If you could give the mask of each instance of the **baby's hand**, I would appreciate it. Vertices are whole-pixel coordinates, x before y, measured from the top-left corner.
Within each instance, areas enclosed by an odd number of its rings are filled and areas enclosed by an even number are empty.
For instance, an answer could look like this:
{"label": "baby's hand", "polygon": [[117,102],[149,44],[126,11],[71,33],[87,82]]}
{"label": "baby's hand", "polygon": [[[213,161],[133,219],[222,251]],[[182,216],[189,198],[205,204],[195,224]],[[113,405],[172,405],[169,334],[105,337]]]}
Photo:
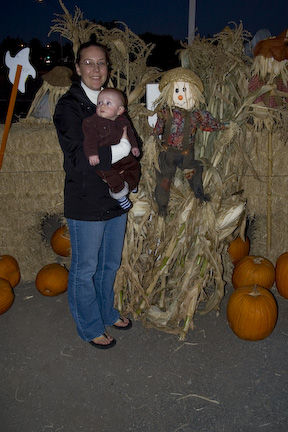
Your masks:
{"label": "baby's hand", "polygon": [[92,155],[94,156],[89,156],[89,164],[92,166],[98,165],[100,163],[100,159],[98,155]]}
{"label": "baby's hand", "polygon": [[121,138],[123,139],[127,139],[128,141],[127,126],[124,126],[123,129],[123,134]]}
{"label": "baby's hand", "polygon": [[140,152],[138,148],[137,147],[133,147],[135,148],[131,148],[133,149],[131,150],[133,155],[136,157],[138,157],[140,154]]}

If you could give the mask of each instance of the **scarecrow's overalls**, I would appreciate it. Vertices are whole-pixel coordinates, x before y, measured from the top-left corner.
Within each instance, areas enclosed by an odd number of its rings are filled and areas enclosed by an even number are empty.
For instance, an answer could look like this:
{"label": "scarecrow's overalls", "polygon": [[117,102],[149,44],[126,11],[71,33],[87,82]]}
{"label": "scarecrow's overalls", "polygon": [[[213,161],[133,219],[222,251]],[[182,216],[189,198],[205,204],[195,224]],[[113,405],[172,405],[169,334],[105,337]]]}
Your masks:
{"label": "scarecrow's overalls", "polygon": [[176,107],[172,111],[172,117],[168,107],[164,107],[158,115],[157,122],[154,129],[154,134],[158,136],[162,135],[161,143],[162,147],[159,157],[159,164],[160,172],[156,170],[156,181],[155,198],[158,205],[160,216],[166,216],[170,193],[170,187],[172,179],[174,178],[177,167],[185,171],[190,186],[194,193],[195,197],[202,201],[206,201],[210,198],[204,194],[202,178],[203,166],[199,160],[195,160],[194,151],[194,147],[196,132],[198,128],[204,131],[217,131],[225,128],[224,124],[216,120],[209,112],[196,109],[190,111]]}

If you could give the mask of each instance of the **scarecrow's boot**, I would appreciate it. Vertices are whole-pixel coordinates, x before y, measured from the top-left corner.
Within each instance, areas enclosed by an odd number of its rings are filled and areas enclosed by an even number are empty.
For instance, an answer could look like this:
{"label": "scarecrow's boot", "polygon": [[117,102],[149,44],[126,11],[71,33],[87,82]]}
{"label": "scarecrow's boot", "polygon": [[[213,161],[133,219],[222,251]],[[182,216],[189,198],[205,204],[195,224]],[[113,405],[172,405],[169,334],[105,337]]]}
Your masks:
{"label": "scarecrow's boot", "polygon": [[199,199],[201,201],[210,201],[210,197],[209,194],[204,194],[202,178],[203,168],[203,166],[199,164],[200,165],[196,167],[198,168],[194,168],[194,173],[193,175],[188,181],[192,190],[193,190],[195,197]]}

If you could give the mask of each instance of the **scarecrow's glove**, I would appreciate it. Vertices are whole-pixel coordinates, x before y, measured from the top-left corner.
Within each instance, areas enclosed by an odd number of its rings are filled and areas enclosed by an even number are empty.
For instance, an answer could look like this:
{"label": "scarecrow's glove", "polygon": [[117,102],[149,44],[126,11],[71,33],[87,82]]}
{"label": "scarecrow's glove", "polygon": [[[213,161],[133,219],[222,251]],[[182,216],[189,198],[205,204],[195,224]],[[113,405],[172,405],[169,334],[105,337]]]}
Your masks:
{"label": "scarecrow's glove", "polygon": [[111,146],[112,158],[111,164],[112,163],[113,164],[117,162],[125,157],[129,155],[131,149],[131,145],[129,141],[126,139],[122,138],[119,144]]}

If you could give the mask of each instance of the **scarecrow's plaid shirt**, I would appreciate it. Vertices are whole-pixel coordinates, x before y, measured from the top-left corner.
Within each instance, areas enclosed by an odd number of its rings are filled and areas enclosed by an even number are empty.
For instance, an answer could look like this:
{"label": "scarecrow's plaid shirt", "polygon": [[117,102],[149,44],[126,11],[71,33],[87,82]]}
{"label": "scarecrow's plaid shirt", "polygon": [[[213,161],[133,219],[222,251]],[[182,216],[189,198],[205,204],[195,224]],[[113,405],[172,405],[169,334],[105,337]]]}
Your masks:
{"label": "scarecrow's plaid shirt", "polygon": [[[189,143],[189,147],[193,147],[195,140],[196,132],[198,128],[204,131],[216,131],[225,129],[225,125],[221,122],[217,121],[210,112],[197,109],[194,109],[190,114],[190,124]],[[173,116],[172,120],[171,129],[168,139],[167,145],[180,149],[183,149],[184,128],[185,120],[184,114],[187,116],[187,111],[179,108],[174,108],[172,111]],[[163,134],[168,117],[171,117],[170,110],[166,105],[158,114],[157,121],[153,133],[158,136]]]}
{"label": "scarecrow's plaid shirt", "polygon": [[[255,104],[262,103],[267,107],[272,108],[276,108],[283,105],[288,103],[288,84],[285,85],[281,78],[282,77],[276,77],[273,82],[274,89],[268,91],[255,99],[253,103]],[[253,76],[249,82],[248,91],[252,93],[264,86],[265,86],[265,82],[261,80],[258,76]],[[283,93],[287,93],[287,98],[283,97]],[[280,96],[278,92],[281,92]]]}

